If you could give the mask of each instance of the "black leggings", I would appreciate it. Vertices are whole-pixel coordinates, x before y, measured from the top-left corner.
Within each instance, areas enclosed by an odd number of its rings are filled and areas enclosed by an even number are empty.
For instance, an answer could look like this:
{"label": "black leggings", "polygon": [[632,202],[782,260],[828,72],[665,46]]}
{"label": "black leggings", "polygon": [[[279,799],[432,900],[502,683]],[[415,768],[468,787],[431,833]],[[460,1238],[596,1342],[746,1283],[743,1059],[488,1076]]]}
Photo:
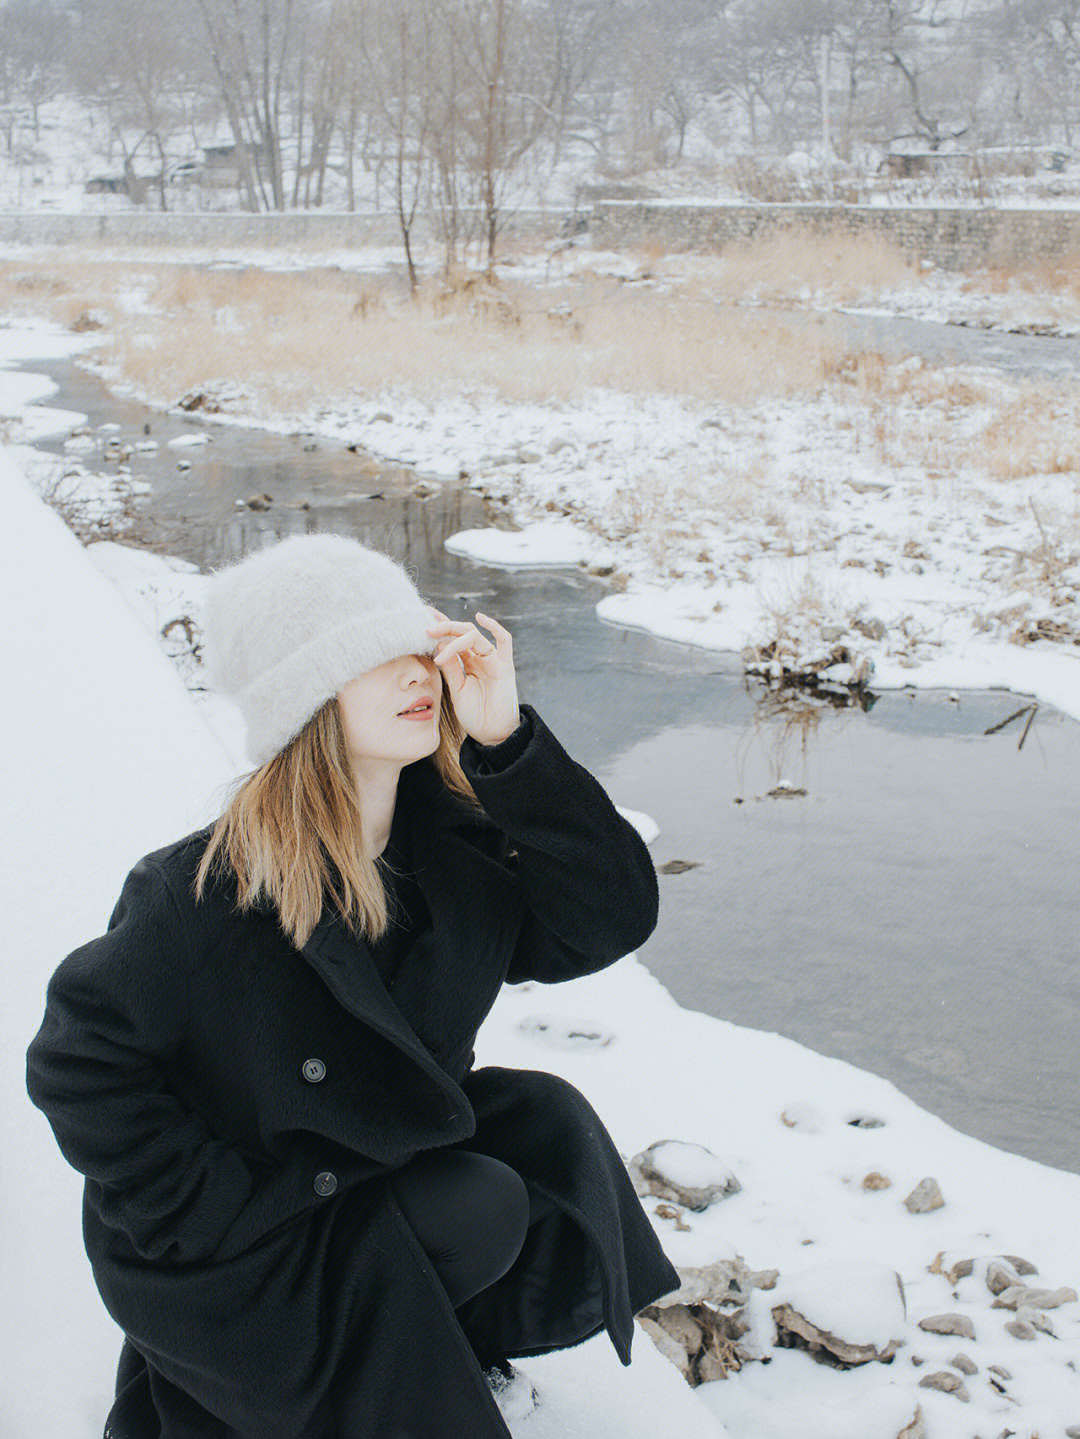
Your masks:
{"label": "black leggings", "polygon": [[516,1170],[491,1156],[454,1147],[423,1151],[391,1175],[391,1182],[397,1202],[435,1268],[455,1309],[506,1273],[521,1250],[528,1227],[555,1209],[554,1203],[525,1183]]}
{"label": "black leggings", "polygon": [[[527,1185],[515,1169],[489,1156],[457,1148],[446,1147],[421,1152],[389,1176],[394,1196],[444,1286],[455,1309],[506,1273],[518,1256],[529,1225],[553,1211],[557,1206]],[[370,1432],[371,1421],[363,1389],[352,1382],[346,1365],[333,1391],[334,1439],[353,1439],[356,1434]],[[400,1427],[391,1429],[384,1439],[409,1439],[409,1432]],[[478,1361],[486,1365],[505,1356],[477,1354]]]}

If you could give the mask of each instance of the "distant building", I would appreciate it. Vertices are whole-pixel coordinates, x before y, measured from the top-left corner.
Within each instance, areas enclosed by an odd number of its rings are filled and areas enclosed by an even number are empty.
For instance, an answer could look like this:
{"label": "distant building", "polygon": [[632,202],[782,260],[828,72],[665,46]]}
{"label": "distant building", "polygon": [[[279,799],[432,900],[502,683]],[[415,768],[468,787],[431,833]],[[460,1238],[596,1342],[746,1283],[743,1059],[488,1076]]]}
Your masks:
{"label": "distant building", "polygon": [[113,194],[126,196],[138,205],[145,202],[150,191],[159,185],[160,176],[143,176],[129,173],[121,176],[95,176],[85,182],[84,192],[90,194]]}
{"label": "distant building", "polygon": [[893,151],[885,155],[879,164],[877,172],[895,179],[908,179],[924,176],[938,177],[958,174],[972,174],[988,171],[999,174],[1033,175],[1042,170],[1063,171],[1071,157],[1066,151],[1042,146],[989,146],[970,151],[942,151],[920,150]]}
{"label": "distant building", "polygon": [[968,169],[974,157],[970,152],[896,151],[885,154],[877,170],[895,179],[906,179],[929,175],[939,175]]}
{"label": "distant building", "polygon": [[[240,181],[242,173],[242,158],[240,146],[234,143],[202,147],[203,164],[201,182],[212,187],[235,187]],[[252,165],[262,174],[269,173],[269,148],[263,144],[247,146]]]}
{"label": "distant building", "polygon": [[85,182],[84,189],[85,193],[92,194],[108,193],[128,195],[128,179],[123,176],[95,176]]}

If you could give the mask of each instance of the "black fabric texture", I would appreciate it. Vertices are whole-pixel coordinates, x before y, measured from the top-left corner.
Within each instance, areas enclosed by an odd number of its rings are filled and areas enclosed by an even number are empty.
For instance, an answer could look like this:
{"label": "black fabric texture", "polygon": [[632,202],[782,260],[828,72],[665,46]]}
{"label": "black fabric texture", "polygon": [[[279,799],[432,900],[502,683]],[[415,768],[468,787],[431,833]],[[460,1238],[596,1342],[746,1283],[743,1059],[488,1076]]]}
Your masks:
{"label": "black fabric texture", "polygon": [[408,842],[407,812],[408,796],[399,794],[395,806],[390,835],[381,857],[380,869],[388,902],[388,927],[383,935],[368,942],[374,961],[385,984],[392,992],[400,959],[409,951],[419,934],[432,923],[417,877]]}
{"label": "black fabric texture", "polygon": [[529,1191],[517,1171],[490,1156],[463,1149],[445,1148],[422,1153],[393,1174],[391,1181],[397,1201],[431,1260],[455,1309],[503,1275],[519,1254],[530,1219]]}
{"label": "black fabric texture", "polygon": [[516,728],[502,740],[494,744],[482,745],[470,739],[469,743],[473,748],[478,772],[482,774],[493,774],[505,769],[527,750],[533,736],[530,707],[519,707],[520,719]]}
{"label": "black fabric texture", "polygon": [[[411,801],[408,787],[404,786],[396,801],[389,837],[382,853],[380,868],[388,904],[388,925],[383,935],[368,941],[376,966],[389,990],[393,990],[399,961],[431,921],[415,871],[415,861],[409,841],[410,823],[416,818],[408,813]],[[512,733],[503,740],[493,745],[477,745],[478,769],[485,774],[497,774],[524,752],[532,736],[531,721],[526,713]]]}
{"label": "black fabric texture", "polygon": [[[459,759],[479,806],[449,792],[429,757],[404,767],[399,780],[404,846],[430,921],[412,932],[387,989],[371,948],[326,912],[299,950],[286,936],[270,903],[239,909],[234,878],[215,876],[198,902],[192,888],[211,825],[140,857],[127,874],[106,929],[63,958],[47,984],[43,1020],[27,1051],[27,1092],[48,1119],[63,1157],[84,1177],[82,1236],[100,1299],[123,1335],[106,1439],[511,1439],[480,1367],[494,1357],[518,1358],[576,1345],[605,1329],[621,1363],[629,1365],[635,1315],[680,1284],[601,1116],[578,1087],[539,1066],[544,1053],[523,1035],[520,1067],[474,1064],[477,1033],[504,982],[542,986],[601,971],[646,942],[658,919],[659,888],[649,849],[594,777],[570,756],[533,706],[520,705],[529,736],[496,772],[485,772],[489,747],[464,739]],[[451,1148],[491,1157],[514,1171],[546,1211],[530,1223],[510,1268],[456,1307],[394,1193],[393,1177],[419,1155]],[[624,1141],[641,1149],[662,1136],[640,1131]],[[337,1430],[336,1412],[358,1416],[347,1434]]]}

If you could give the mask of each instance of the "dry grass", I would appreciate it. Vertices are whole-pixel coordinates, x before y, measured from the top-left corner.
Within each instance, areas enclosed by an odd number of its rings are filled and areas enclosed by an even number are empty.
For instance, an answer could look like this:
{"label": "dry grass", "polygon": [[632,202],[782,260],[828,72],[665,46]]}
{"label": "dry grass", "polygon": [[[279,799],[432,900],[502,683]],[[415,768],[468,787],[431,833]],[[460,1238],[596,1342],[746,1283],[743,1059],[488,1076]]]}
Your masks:
{"label": "dry grass", "polygon": [[980,465],[996,478],[1011,479],[1034,473],[1048,474],[1080,471],[1080,410],[1074,394],[1063,390],[1057,394],[1048,393],[1033,384],[1023,396],[1003,407],[986,426],[980,437],[978,456]]}
{"label": "dry grass", "polygon": [[1076,300],[1080,298],[1080,250],[1075,248],[1055,256],[1034,256],[1022,262],[991,257],[991,262],[964,276],[960,286],[962,290],[999,294],[1012,290],[1027,293],[1050,294]]}
{"label": "dry grass", "polygon": [[[671,254],[655,245],[638,250],[639,284],[587,272],[554,287],[507,280],[492,284],[473,272],[458,273],[449,284],[429,277],[413,300],[394,278],[362,276],[327,268],[296,272],[212,270],[168,263],[69,258],[59,250],[37,261],[0,263],[0,306],[13,313],[45,313],[77,327],[89,312],[100,313],[109,337],[99,354],[142,392],[166,404],[212,379],[237,381],[249,392],[256,415],[326,406],[400,386],[425,399],[483,389],[509,401],[568,401],[594,386],[734,405],[835,387],[857,398],[857,437],[887,463],[922,468],[932,480],[970,463],[1001,480],[1080,469],[1080,406],[1070,386],[1022,380],[1005,392],[960,368],[892,364],[879,354],[850,352],[829,325],[809,327],[773,312],[747,313],[732,302],[751,291],[776,301],[809,284],[828,287],[839,302],[845,285],[887,286],[914,272],[897,248],[875,240],[840,239],[809,246],[805,237],[780,236],[706,255]],[[1030,265],[1025,281],[1080,287],[1080,266]],[[639,529],[676,499],[650,484],[645,512],[619,517]],[[748,475],[740,494],[725,493],[727,507],[758,506],[768,477]],[[969,424],[972,407],[985,406],[991,418],[979,429]]]}
{"label": "dry grass", "polygon": [[[795,552],[789,533],[787,506],[792,499],[805,504],[812,492],[824,504],[825,481],[787,481],[778,489],[771,456],[762,454],[748,460],[735,474],[688,472],[676,465],[627,476],[607,498],[602,509],[578,514],[578,521],[607,540],[619,541],[633,536],[657,571],[678,579],[685,572],[678,566],[695,558],[706,564],[709,551],[701,549],[701,534],[705,525],[766,525],[772,529],[775,542],[787,541],[787,553]],[[715,572],[706,568],[703,578],[716,579]]]}
{"label": "dry grass", "polygon": [[[832,303],[847,304],[870,293],[936,283],[915,255],[884,237],[872,235],[809,235],[804,231],[791,231],[729,244],[716,254],[676,253],[657,243],[636,246],[635,253],[644,267],[661,273],[670,272],[695,275],[711,295],[736,301],[752,293],[758,300],[781,305],[809,292]],[[1052,256],[1003,257],[992,249],[989,261],[955,277],[962,293],[1002,294],[1010,291],[1080,300],[1080,248]]]}
{"label": "dry grass", "polygon": [[[1007,384],[953,367],[890,363],[880,354],[868,353],[844,359],[829,377],[851,387],[867,412],[866,424],[880,458],[890,465],[920,468],[931,477],[953,473],[967,466],[977,468],[993,479],[1008,481],[1029,476],[1080,472],[1080,398],[1073,383],[1013,378]],[[970,423],[973,409],[983,409],[990,417],[977,429]]]}
{"label": "dry grass", "polygon": [[[212,378],[242,382],[259,412],[309,408],[402,386],[423,399],[484,389],[510,401],[567,401],[593,386],[737,405],[768,397],[802,394],[838,379],[853,383],[862,399],[897,394],[897,372],[880,355],[851,353],[832,324],[745,308],[746,298],[782,307],[810,291],[827,303],[843,304],[875,290],[917,283],[922,273],[899,247],[875,237],[819,237],[791,233],[729,245],[717,254],[672,252],[654,242],[632,251],[639,273],[628,281],[583,269],[554,285],[533,285],[509,275],[494,284],[471,272],[460,272],[448,283],[428,277],[413,300],[396,278],[359,275],[328,267],[282,273],[257,269],[213,270],[153,260],[127,261],[57,248],[37,260],[0,263],[0,305],[12,312],[47,313],[70,325],[88,311],[101,311],[109,336],[101,355],[147,395],[167,403]],[[1080,266],[1063,263],[982,272],[996,285],[1020,277],[1026,285],[1080,289]],[[1020,431],[1031,443],[988,445],[1001,472],[1021,472],[1043,448],[1031,423]],[[980,385],[955,373],[930,399],[959,405],[980,400]],[[528,246],[506,244],[506,259],[534,257]],[[909,388],[931,382],[906,375],[898,383]],[[146,313],[132,303],[132,291],[142,292]]]}
{"label": "dry grass", "polygon": [[893,243],[875,236],[809,236],[804,232],[782,232],[772,236],[730,244],[715,255],[700,258],[707,263],[695,267],[712,294],[738,300],[752,293],[757,299],[780,304],[808,291],[841,305],[873,291],[911,286],[925,277],[912,256]]}
{"label": "dry grass", "polygon": [[[70,325],[88,311],[102,312],[110,338],[101,355],[146,394],[170,402],[211,377],[243,382],[264,414],[405,386],[421,398],[487,389],[510,401],[568,401],[594,385],[634,393],[662,393],[732,404],[815,389],[840,361],[841,343],[826,325],[808,330],[782,316],[756,317],[699,295],[694,285],[673,294],[587,274],[552,288],[464,275],[451,285],[428,279],[413,300],[395,282],[324,269],[295,273],[195,269],[176,265],[50,260],[0,264],[0,305],[9,310],[50,314]],[[131,290],[141,291],[143,308],[132,312]]]}
{"label": "dry grass", "polygon": [[[461,272],[448,283],[428,278],[414,299],[394,277],[358,275],[329,267],[282,273],[257,269],[213,270],[155,260],[125,261],[56,249],[37,260],[0,262],[0,308],[18,314],[47,314],[76,327],[89,312],[101,312],[108,338],[98,353],[146,395],[166,405],[213,379],[242,384],[254,416],[327,409],[400,387],[428,401],[479,389],[509,401],[578,401],[591,386],[733,406],[830,390],[855,402],[837,424],[851,425],[858,448],[898,470],[923,472],[928,490],[961,506],[982,502],[961,472],[970,466],[999,481],[1080,470],[1080,402],[1071,387],[1049,381],[1000,384],[960,368],[891,363],[879,354],[849,351],[831,325],[738,306],[748,294],[779,305],[811,287],[839,304],[859,291],[909,282],[919,273],[895,246],[869,239],[822,239],[783,235],[709,255],[672,253],[651,245],[636,251],[638,273],[629,280],[584,271],[551,286]],[[605,533],[647,535],[655,559],[690,553],[695,540],[686,515],[763,522],[783,541],[792,509],[810,513],[826,504],[820,478],[777,484],[775,464],[763,444],[758,457],[735,480],[664,468],[621,487],[599,525]],[[1035,264],[1022,273],[1044,285],[1080,284],[1080,270]],[[1050,517],[1056,546],[1069,547],[1080,530],[1080,514]]]}

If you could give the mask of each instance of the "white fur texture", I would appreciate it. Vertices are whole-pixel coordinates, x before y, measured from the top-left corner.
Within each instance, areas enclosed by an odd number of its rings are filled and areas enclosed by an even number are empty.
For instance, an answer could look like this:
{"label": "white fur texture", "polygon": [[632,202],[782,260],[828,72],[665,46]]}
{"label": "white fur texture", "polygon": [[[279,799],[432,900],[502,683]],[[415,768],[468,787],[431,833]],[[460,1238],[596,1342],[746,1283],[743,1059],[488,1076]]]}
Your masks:
{"label": "white fur texture", "polygon": [[424,631],[436,618],[402,563],[344,534],[293,535],[211,572],[202,607],[203,661],[211,687],[235,700],[246,722],[248,751],[258,765],[265,763],[295,736],[317,709],[349,680],[403,654],[434,654],[438,640]]}

